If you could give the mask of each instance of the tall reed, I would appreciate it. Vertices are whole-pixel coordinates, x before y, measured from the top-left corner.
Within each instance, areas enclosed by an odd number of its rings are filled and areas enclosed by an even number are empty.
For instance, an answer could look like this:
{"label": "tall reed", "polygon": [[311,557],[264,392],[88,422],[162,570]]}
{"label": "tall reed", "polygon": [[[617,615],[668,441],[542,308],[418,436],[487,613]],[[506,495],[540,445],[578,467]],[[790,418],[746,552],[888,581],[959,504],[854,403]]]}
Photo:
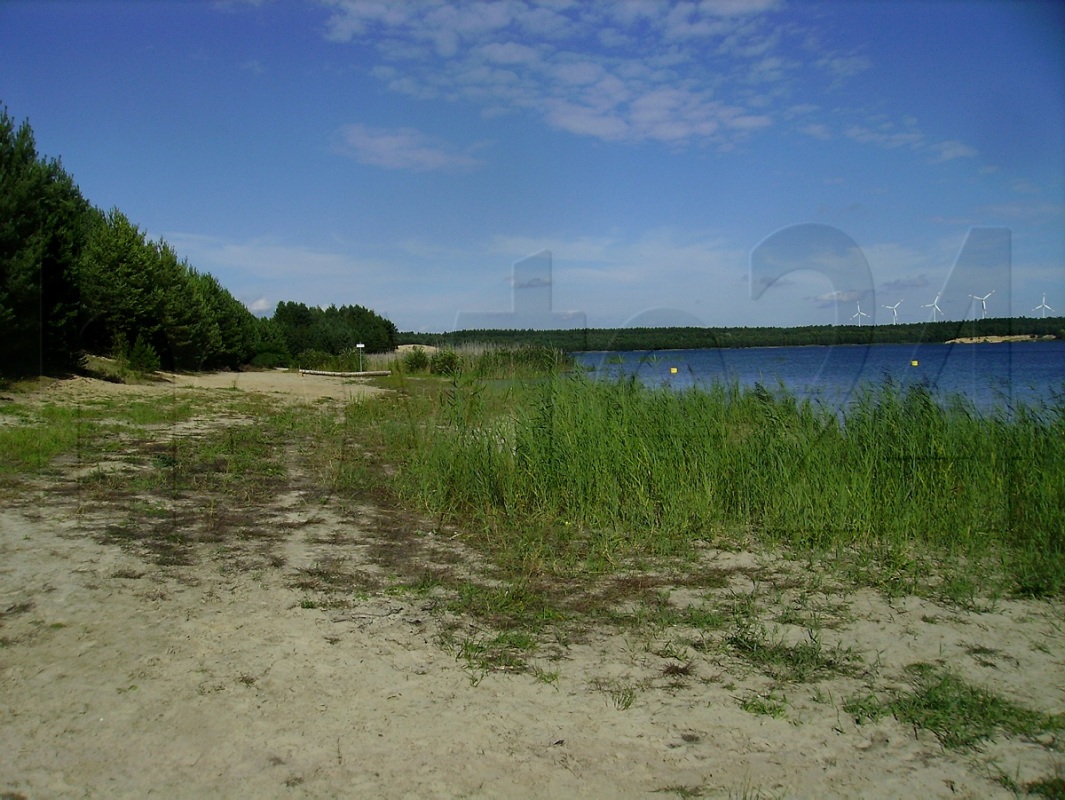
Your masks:
{"label": "tall reed", "polygon": [[[508,345],[468,343],[451,348],[426,350],[424,359],[412,358],[409,350],[403,354],[396,353],[380,354],[368,357],[368,368],[390,370],[395,373],[407,375],[429,372],[440,374],[461,374],[468,377],[487,379],[503,379],[530,378],[573,369],[576,363],[572,356],[558,349],[539,345]],[[443,361],[448,368],[443,370],[435,368],[438,361]]]}
{"label": "tall reed", "polygon": [[609,382],[562,376],[531,384],[509,386],[504,398],[482,383],[458,380],[439,400],[424,423],[412,424],[406,446],[410,448],[402,478],[405,489],[435,513],[473,522],[510,557],[579,563],[586,568],[605,569],[634,557],[683,553],[697,540],[723,541],[740,530],[767,540],[804,548],[861,550],[901,558],[933,551],[939,558],[997,559],[1010,572],[1014,590],[1038,594],[1059,593],[1065,585],[1065,404],[980,417],[960,399],[940,406],[926,388],[887,385],[861,390],[842,415],[785,393],[727,385],[679,392],[630,380]]}

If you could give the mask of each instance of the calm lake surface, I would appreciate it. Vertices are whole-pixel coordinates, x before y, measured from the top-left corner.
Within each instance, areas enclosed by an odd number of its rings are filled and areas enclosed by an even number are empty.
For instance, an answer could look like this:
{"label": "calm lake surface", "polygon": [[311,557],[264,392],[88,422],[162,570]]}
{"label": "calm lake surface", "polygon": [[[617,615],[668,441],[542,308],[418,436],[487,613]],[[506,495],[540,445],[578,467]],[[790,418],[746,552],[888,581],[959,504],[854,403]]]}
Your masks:
{"label": "calm lake surface", "polygon": [[876,345],[817,347],[786,347],[657,351],[592,352],[574,354],[579,363],[594,370],[592,374],[610,378],[634,375],[649,385],[666,385],[680,389],[734,381],[748,388],[758,383],[771,390],[782,387],[800,398],[810,398],[835,407],[843,407],[862,384],[881,384],[887,379],[905,385],[923,382],[941,399],[960,394],[981,412],[1012,408],[1018,401],[1028,405],[1065,403],[1065,342],[1060,341],[975,344]]}

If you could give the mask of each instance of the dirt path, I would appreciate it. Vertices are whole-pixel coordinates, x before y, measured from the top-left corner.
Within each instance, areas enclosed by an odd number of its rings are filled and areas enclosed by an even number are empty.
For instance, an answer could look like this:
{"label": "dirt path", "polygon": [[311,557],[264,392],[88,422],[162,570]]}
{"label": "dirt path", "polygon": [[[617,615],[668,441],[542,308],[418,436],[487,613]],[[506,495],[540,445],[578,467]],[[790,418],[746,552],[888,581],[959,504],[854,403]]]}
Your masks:
{"label": "dirt path", "polygon": [[[473,569],[478,557],[434,531],[379,529],[371,509],[354,516],[322,504],[299,474],[228,541],[201,543],[187,564],[161,565],[132,549],[99,538],[123,512],[71,489],[69,473],[41,477],[36,492],[0,510],[0,796],[17,797],[389,797],[902,797],[1013,797],[998,775],[1023,783],[1050,774],[1064,762],[1055,736],[996,738],[979,750],[955,751],[889,716],[859,726],[840,706],[875,680],[897,678],[911,662],[947,662],[965,677],[1016,702],[1058,713],[1065,709],[1065,638],[1061,603],[1003,602],[979,614],[912,598],[889,601],[871,592],[814,596],[763,583],[766,576],[805,568],[749,554],[707,552],[707,558],[730,577],[714,602],[752,597],[770,610],[796,607],[804,596],[826,620],[825,639],[854,649],[856,669],[782,686],[718,648],[702,650],[677,626],[651,624],[624,632],[588,631],[543,652],[533,673],[479,672],[440,643],[446,629],[475,639],[486,632],[470,621],[450,619],[441,595],[395,590],[379,549],[410,536],[412,558],[452,558]],[[347,399],[370,387],[260,372],[186,379],[194,387],[275,393],[300,400]],[[368,580],[337,604],[310,603],[298,580],[336,563]],[[57,398],[88,392],[181,390],[181,377],[170,386],[131,389],[93,382],[50,389]],[[669,599],[679,606],[707,596],[678,588]],[[783,707],[780,715],[750,711],[759,697]],[[669,670],[685,640],[686,669]],[[796,639],[804,628],[784,623],[779,635]]]}

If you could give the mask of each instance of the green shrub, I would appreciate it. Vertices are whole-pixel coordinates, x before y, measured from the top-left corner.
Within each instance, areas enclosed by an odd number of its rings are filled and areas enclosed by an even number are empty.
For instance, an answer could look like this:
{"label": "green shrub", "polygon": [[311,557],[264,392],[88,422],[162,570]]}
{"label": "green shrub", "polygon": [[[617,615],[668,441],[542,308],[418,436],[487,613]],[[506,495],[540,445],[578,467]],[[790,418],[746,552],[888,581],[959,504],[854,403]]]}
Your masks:
{"label": "green shrub", "polygon": [[460,361],[458,354],[450,350],[440,350],[434,353],[430,361],[430,370],[433,374],[446,375],[451,375],[455,374],[459,371]]}
{"label": "green shrub", "polygon": [[430,357],[422,347],[416,346],[404,355],[402,363],[405,371],[409,373],[414,373],[427,371],[430,367]]}
{"label": "green shrub", "polygon": [[289,359],[285,354],[274,352],[260,352],[251,361],[252,366],[260,368],[269,369],[288,366]]}
{"label": "green shrub", "polygon": [[161,363],[158,354],[143,334],[139,334],[129,355],[129,366],[132,371],[143,374],[155,372],[160,369]]}

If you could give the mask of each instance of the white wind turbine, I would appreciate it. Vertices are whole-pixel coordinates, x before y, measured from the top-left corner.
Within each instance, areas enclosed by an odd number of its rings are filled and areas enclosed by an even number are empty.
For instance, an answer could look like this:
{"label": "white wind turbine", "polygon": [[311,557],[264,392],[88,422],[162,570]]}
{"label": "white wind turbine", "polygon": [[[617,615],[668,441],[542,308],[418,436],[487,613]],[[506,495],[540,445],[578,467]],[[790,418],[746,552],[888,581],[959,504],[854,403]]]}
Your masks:
{"label": "white wind turbine", "polygon": [[936,294],[936,296],[932,304],[926,304],[921,306],[923,307],[932,308],[933,322],[937,321],[936,320],[936,316],[937,312],[943,314],[942,309],[939,308],[938,304],[938,300],[940,299],[942,292]]}
{"label": "white wind turbine", "polygon": [[977,296],[973,295],[969,295],[972,299],[980,301],[982,306],[982,318],[986,318],[987,306],[987,299],[994,293],[994,289],[986,295],[982,297]]}
{"label": "white wind turbine", "polygon": [[901,304],[902,300],[899,300],[894,306],[884,305],[882,306],[885,308],[893,311],[893,325],[897,323],[897,307]]}
{"label": "white wind turbine", "polygon": [[1046,311],[1054,311],[1054,309],[1047,305],[1045,301],[1045,292],[1042,297],[1042,301],[1040,305],[1032,309],[1032,311],[1043,310],[1042,318],[1046,318]]}
{"label": "white wind turbine", "polygon": [[861,327],[861,318],[870,316],[863,312],[860,307],[860,302],[856,300],[857,308],[857,313],[849,319],[858,319],[858,327]]}

